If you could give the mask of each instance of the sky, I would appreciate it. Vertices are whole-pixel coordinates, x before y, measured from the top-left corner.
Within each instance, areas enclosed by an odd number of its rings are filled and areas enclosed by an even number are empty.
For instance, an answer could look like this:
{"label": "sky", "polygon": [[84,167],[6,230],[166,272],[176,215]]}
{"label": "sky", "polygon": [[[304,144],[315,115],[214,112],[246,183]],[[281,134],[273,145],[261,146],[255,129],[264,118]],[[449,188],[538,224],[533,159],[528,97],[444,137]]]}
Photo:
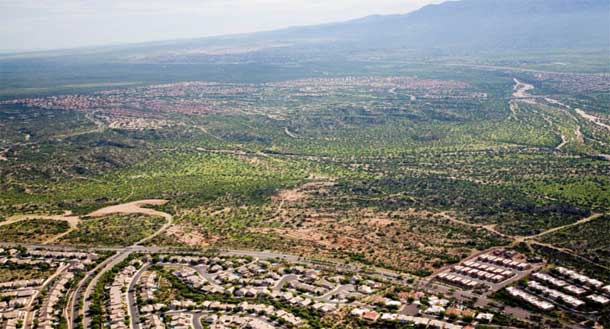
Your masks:
{"label": "sky", "polygon": [[308,25],[346,20],[376,14],[408,13],[430,3],[439,3],[443,0],[0,0],[0,51],[18,51],[72,48],[90,46],[179,39],[270,30],[291,26]]}

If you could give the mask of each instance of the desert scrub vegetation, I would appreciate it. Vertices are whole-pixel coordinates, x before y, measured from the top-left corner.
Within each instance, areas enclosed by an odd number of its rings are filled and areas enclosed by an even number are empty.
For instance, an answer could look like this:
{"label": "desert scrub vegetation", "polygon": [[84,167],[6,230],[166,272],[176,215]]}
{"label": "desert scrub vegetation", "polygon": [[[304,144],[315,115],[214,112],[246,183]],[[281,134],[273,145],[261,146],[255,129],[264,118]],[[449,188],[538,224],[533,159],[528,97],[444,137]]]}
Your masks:
{"label": "desert scrub vegetation", "polygon": [[548,243],[558,247],[570,249],[575,253],[598,264],[608,267],[610,267],[610,240],[608,236],[610,232],[610,216],[606,215],[584,224],[568,228],[542,237],[540,242]]}
{"label": "desert scrub vegetation", "polygon": [[334,182],[308,182],[293,189],[283,190],[273,197],[271,202],[264,205],[243,205],[226,198],[204,207],[182,212],[176,217],[175,226],[152,243],[167,245],[179,245],[206,246],[212,248],[241,248],[288,251],[296,254],[319,258],[351,259],[353,255],[363,255],[358,260],[364,263],[394,268],[414,273],[421,268],[433,269],[448,263],[453,263],[477,250],[509,243],[506,239],[482,229],[476,229],[451,222],[442,216],[434,213],[396,207],[391,210],[376,208],[372,201],[369,207],[361,207],[356,204],[344,204],[348,196],[338,193]]}
{"label": "desert scrub vegetation", "polygon": [[157,231],[165,223],[165,219],[161,217],[138,215],[109,215],[111,216],[89,218],[85,218],[79,223],[78,228],[61,239],[60,242],[65,244],[86,245],[127,246],[143,239]]}
{"label": "desert scrub vegetation", "polygon": [[6,225],[0,226],[0,236],[2,236],[2,241],[24,243],[32,243],[43,242],[53,237],[69,230],[69,226],[67,222],[48,219],[27,219],[22,221],[17,222]]}
{"label": "desert scrub vegetation", "polygon": [[90,210],[92,204],[98,207],[100,199],[104,203],[152,198],[162,198],[171,199],[175,203],[188,207],[201,202],[213,200],[223,195],[230,194],[249,200],[261,200],[278,188],[293,184],[306,178],[308,174],[306,166],[287,166],[283,160],[255,161],[230,155],[188,151],[190,152],[177,152],[171,155],[167,154],[144,161],[120,171],[86,180],[67,180],[55,183],[47,182],[34,194],[11,190],[2,197],[3,204],[21,204],[25,203],[42,205],[47,204],[52,206],[61,203],[64,207],[77,208],[82,207],[84,211]]}

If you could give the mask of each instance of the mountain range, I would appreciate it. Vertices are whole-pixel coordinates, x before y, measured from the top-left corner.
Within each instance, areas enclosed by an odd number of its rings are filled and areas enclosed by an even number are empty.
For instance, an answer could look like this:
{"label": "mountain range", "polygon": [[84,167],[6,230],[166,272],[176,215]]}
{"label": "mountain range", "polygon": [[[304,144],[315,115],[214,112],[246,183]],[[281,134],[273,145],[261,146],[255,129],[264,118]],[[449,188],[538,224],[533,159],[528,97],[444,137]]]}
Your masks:
{"label": "mountain range", "polygon": [[318,49],[325,51],[338,49],[343,52],[390,49],[431,50],[437,49],[475,52],[501,50],[588,49],[610,48],[610,1],[604,0],[461,0],[426,6],[416,11],[401,15],[379,15],[343,22],[313,26],[297,27],[274,31],[241,35],[146,44],[123,48],[132,55],[139,54],[143,51],[168,61],[167,52],[188,58],[201,54],[211,56],[252,53],[266,51],[296,53]]}
{"label": "mountain range", "polygon": [[347,53],[356,51],[400,49],[405,50],[433,50],[438,49],[475,52],[501,50],[581,49],[610,49],[610,1],[606,0],[461,0],[426,6],[411,13],[399,15],[376,15],[344,22],[312,26],[296,27],[273,31],[239,35],[136,44],[123,46],[93,48],[67,51],[71,54],[103,54],[105,58],[169,62],[176,61],[191,61],[207,57],[234,55],[243,57],[253,53],[277,53],[291,56],[319,50],[325,52],[337,51]]}

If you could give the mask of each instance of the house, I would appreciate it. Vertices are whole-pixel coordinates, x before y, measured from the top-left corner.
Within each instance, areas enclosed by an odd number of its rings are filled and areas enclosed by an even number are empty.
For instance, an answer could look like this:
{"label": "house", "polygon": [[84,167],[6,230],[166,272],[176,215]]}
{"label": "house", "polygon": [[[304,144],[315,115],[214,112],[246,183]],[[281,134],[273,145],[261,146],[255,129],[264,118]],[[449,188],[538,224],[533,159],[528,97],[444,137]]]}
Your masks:
{"label": "house", "polygon": [[373,310],[365,312],[362,315],[362,319],[365,319],[363,320],[374,322],[378,320],[380,316],[380,314],[375,311],[371,311]]}
{"label": "house", "polygon": [[586,298],[596,303],[600,304],[604,306],[610,304],[610,299],[606,297],[600,295],[596,295],[594,294],[589,296]]}
{"label": "house", "polygon": [[477,320],[483,322],[491,323],[492,319],[493,321],[494,314],[490,313],[480,313],[474,318]]}
{"label": "house", "polygon": [[453,317],[458,317],[462,316],[462,311],[459,309],[454,307],[446,308],[445,315],[449,317],[455,316]]}
{"label": "house", "polygon": [[445,308],[441,306],[435,305],[433,305],[424,310],[425,315],[426,314],[434,315],[438,315],[445,311]]}
{"label": "house", "polygon": [[363,285],[358,287],[358,291],[365,294],[372,294],[374,292],[372,288],[366,285]]}
{"label": "house", "polygon": [[401,306],[401,302],[400,301],[390,300],[386,300],[385,304],[387,307],[394,308],[399,308]]}

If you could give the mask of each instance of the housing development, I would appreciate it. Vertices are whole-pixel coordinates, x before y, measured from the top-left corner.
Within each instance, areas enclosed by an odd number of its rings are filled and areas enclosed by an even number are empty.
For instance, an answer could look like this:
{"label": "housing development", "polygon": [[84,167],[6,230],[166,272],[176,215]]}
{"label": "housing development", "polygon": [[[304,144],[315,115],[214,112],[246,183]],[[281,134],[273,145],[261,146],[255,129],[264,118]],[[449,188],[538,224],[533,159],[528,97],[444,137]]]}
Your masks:
{"label": "housing development", "polygon": [[[529,324],[537,312],[559,310],[578,319],[595,319],[599,312],[610,304],[610,280],[603,281],[586,276],[576,270],[553,265],[540,258],[531,258],[513,250],[493,248],[487,252],[479,253],[426,278],[372,267],[313,260],[286,254],[250,251],[215,251],[200,252],[166,248],[141,246],[137,243],[127,248],[79,248],[63,246],[33,246],[5,245],[0,251],[0,264],[4,270],[25,270],[23,279],[14,279],[0,283],[0,320],[4,328],[96,328],[100,326],[111,328],[219,328],[232,327],[255,328],[301,328],[329,326],[329,321],[356,326],[387,327],[406,325],[422,328],[473,328],[483,325],[509,326],[515,323]],[[498,309],[498,303],[518,303],[522,308]]]}

